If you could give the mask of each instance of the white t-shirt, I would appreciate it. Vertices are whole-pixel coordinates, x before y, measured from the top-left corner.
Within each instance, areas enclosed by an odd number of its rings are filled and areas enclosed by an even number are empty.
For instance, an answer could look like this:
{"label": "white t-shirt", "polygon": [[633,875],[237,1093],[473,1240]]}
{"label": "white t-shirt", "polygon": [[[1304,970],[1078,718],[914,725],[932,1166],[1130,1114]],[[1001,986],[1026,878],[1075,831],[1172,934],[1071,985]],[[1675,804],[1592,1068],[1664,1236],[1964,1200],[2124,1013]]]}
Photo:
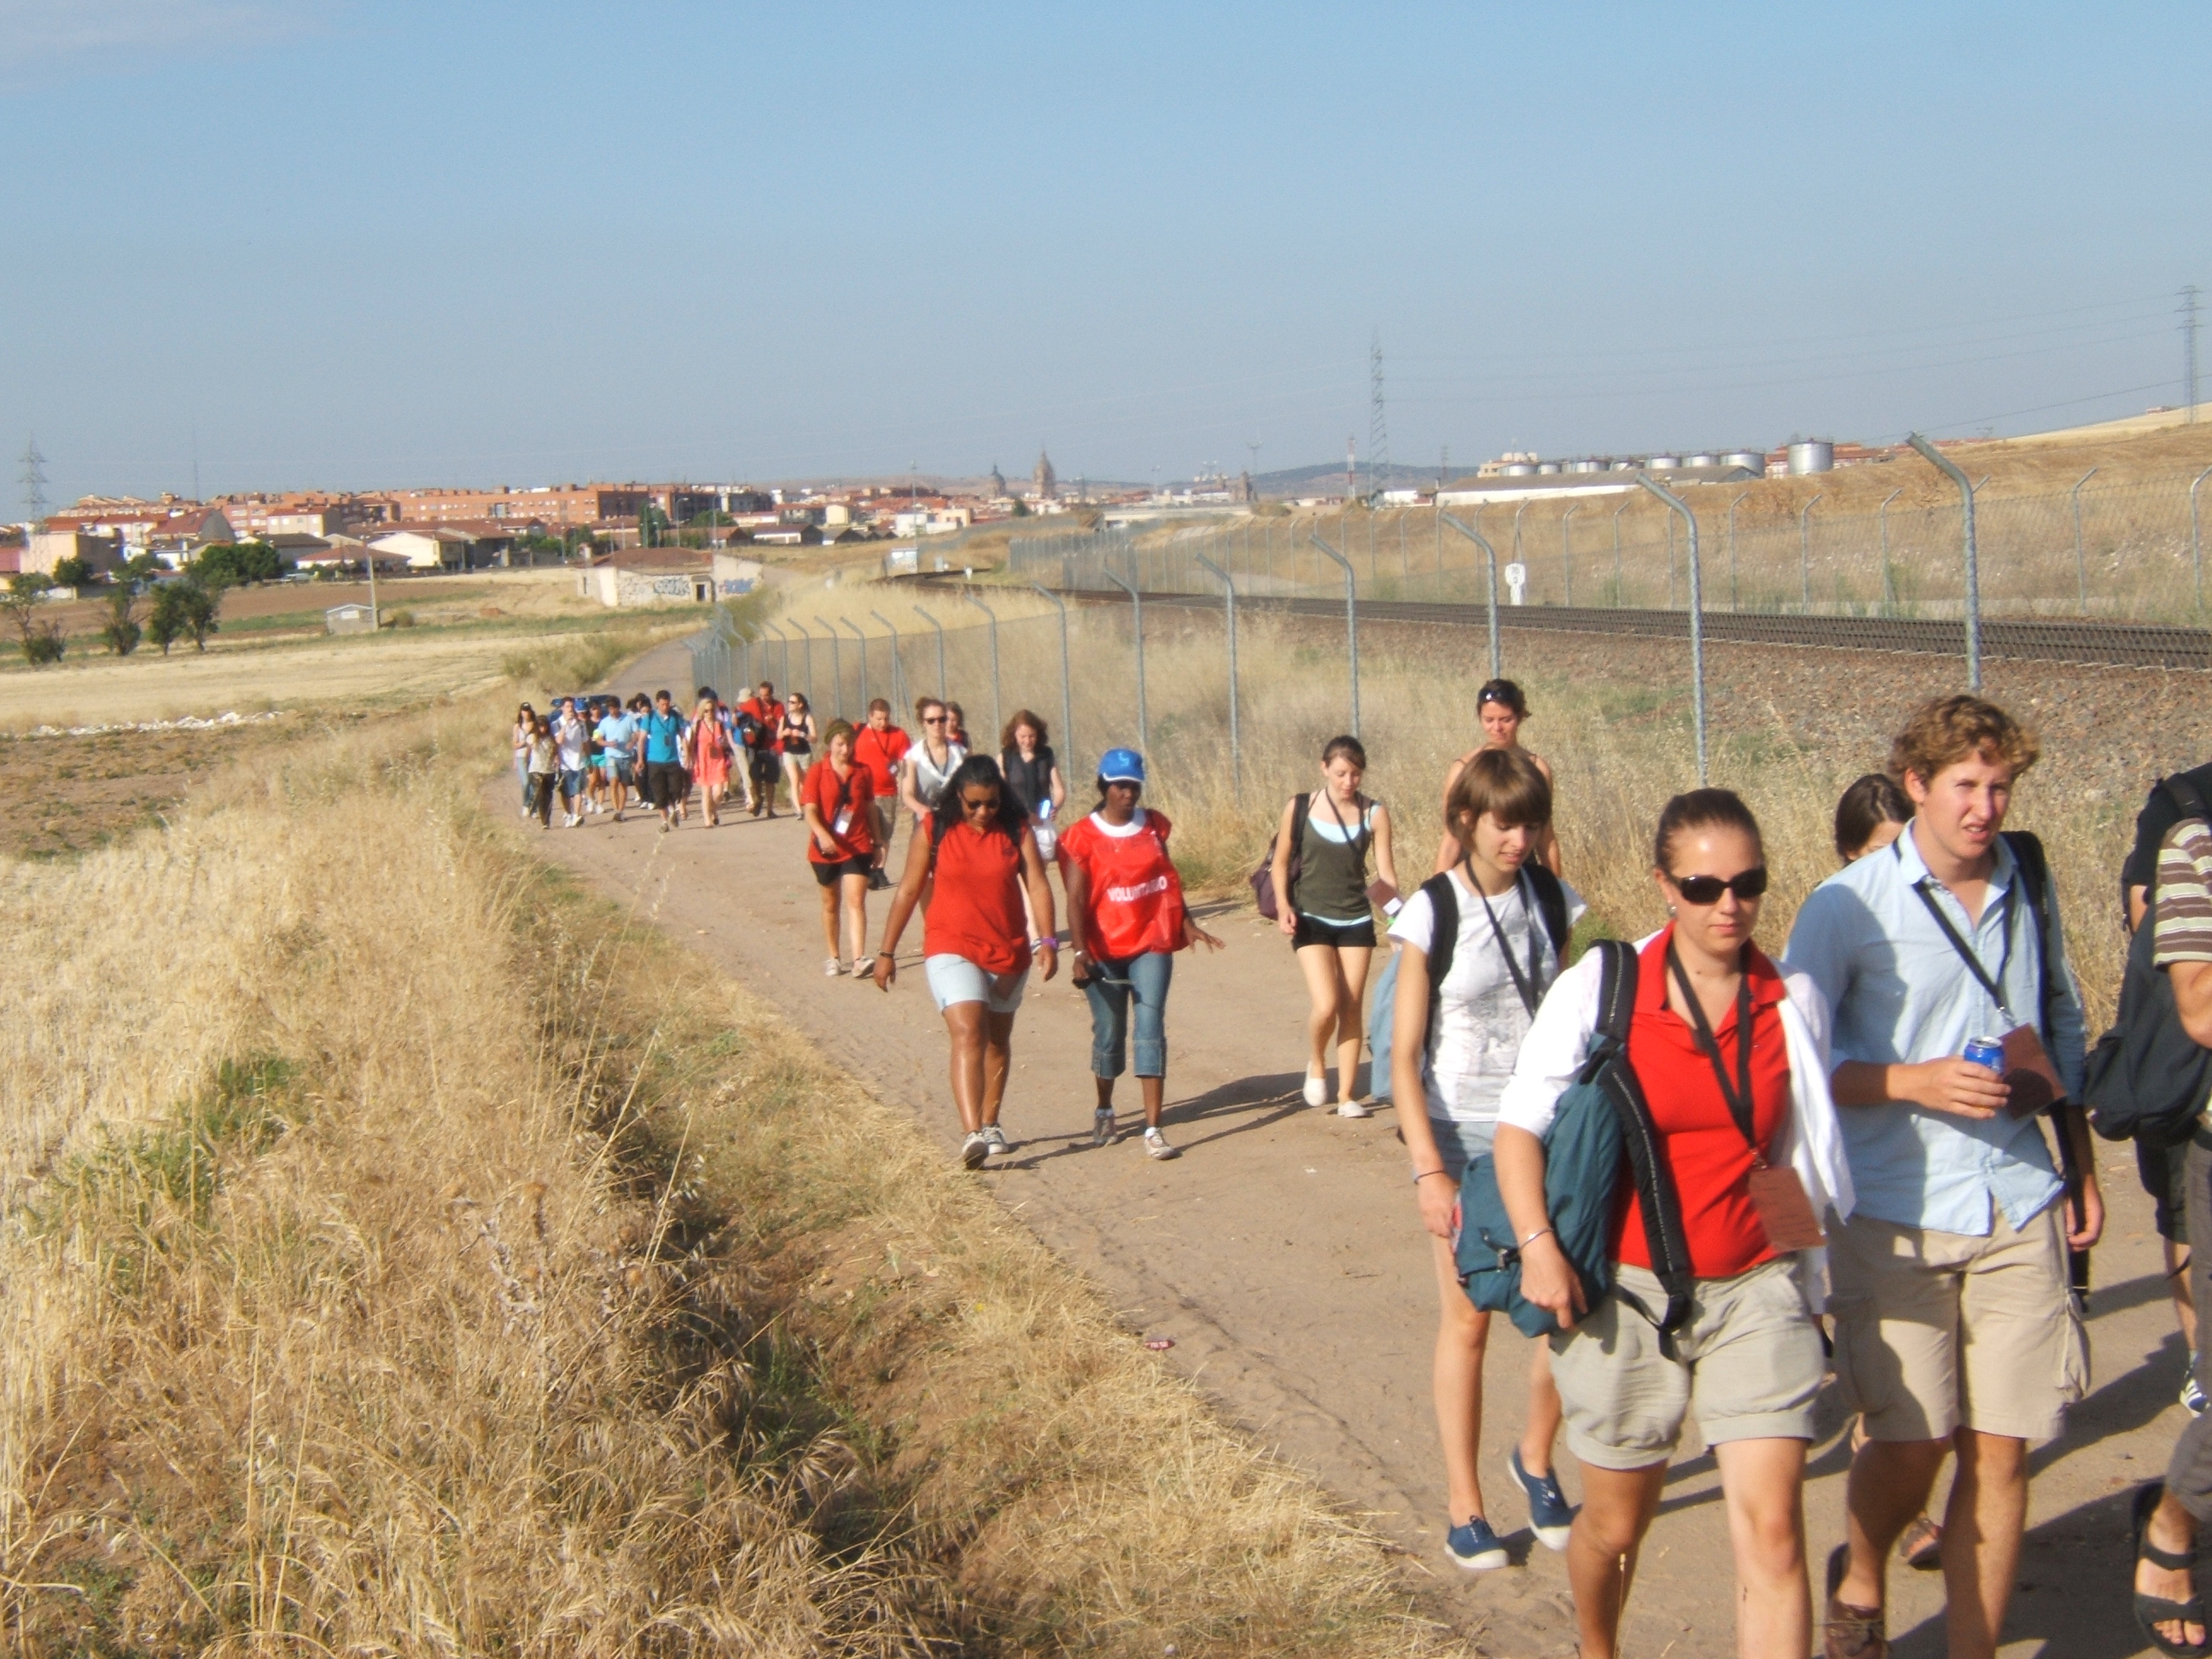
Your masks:
{"label": "white t-shirt", "polygon": [[[1450,875],[1459,907],[1458,928],[1449,970],[1443,981],[1437,1022],[1424,1072],[1429,1115],[1459,1122],[1494,1123],[1500,1094],[1512,1073],[1521,1045],[1532,1022],[1499,949],[1482,901],[1456,869]],[[1533,946],[1539,971],[1531,986],[1540,999],[1562,967],[1542,921],[1527,876],[1488,904],[1523,976],[1528,975]],[[1425,891],[1408,896],[1389,930],[1392,938],[1427,952],[1432,941],[1435,915]],[[1572,888],[1562,882],[1570,928],[1587,912],[1588,905]]]}
{"label": "white t-shirt", "polygon": [[564,770],[582,771],[586,763],[587,731],[581,719],[564,717],[558,722],[556,733],[561,768]]}

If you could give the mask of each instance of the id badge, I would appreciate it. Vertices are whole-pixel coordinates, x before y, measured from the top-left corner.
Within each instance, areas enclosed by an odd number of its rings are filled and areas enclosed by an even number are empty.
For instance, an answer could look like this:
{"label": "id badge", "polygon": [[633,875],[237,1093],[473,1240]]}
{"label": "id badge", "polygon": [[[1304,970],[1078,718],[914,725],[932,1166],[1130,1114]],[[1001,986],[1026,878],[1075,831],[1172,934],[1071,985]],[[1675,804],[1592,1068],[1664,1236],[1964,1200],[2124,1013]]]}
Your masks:
{"label": "id badge", "polygon": [[849,831],[853,818],[853,809],[848,806],[841,811],[834,822],[833,834],[841,839]]}
{"label": "id badge", "polygon": [[2008,1093],[2006,1112],[2015,1118],[2028,1118],[2040,1114],[2063,1097],[2064,1089],[2033,1025],[2022,1024],[2002,1036],[2003,1077]]}
{"label": "id badge", "polygon": [[1822,1246],[1827,1242],[1796,1170],[1790,1167],[1763,1166],[1753,1169],[1748,1175],[1748,1194],[1770,1247],[1779,1252],[1790,1252]]}

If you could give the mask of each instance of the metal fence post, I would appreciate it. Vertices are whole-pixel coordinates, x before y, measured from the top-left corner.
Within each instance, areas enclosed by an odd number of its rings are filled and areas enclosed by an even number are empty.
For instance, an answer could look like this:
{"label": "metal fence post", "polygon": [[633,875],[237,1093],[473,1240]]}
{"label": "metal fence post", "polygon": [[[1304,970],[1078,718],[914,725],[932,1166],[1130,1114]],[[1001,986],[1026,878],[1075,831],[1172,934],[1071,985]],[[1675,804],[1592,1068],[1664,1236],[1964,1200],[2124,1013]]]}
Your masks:
{"label": "metal fence post", "polygon": [[1881,552],[1882,564],[1883,616],[1893,614],[1895,603],[1893,566],[1890,553],[1890,544],[1887,522],[1887,515],[1889,506],[1902,491],[1901,488],[1893,490],[1882,501],[1878,507]]}
{"label": "metal fence post", "polygon": [[871,610],[870,616],[885,626],[891,636],[892,653],[890,699],[894,705],[894,724],[905,710],[907,701],[904,689],[902,665],[901,658],[901,636],[896,628],[881,612]]}
{"label": "metal fence post", "polygon": [[1003,713],[1000,690],[1000,655],[998,623],[995,613],[969,590],[962,589],[962,598],[983,612],[988,620],[988,633],[991,659],[994,717],[993,730],[998,730],[1003,727]]}
{"label": "metal fence post", "polygon": [[1107,571],[1107,578],[1123,589],[1132,599],[1140,753],[1150,756],[1148,712],[1146,695],[1141,593],[1134,585]]}
{"label": "metal fence post", "polygon": [[1978,692],[1981,688],[1980,604],[1975,522],[1975,489],[1961,469],[1946,458],[1923,436],[1917,433],[1908,434],[1909,445],[1949,478],[1960,492],[1965,592],[1964,602],[1966,644],[1969,690]]}
{"label": "metal fence post", "polygon": [[2069,501],[2073,522],[2075,550],[2076,555],[2078,607],[2082,615],[2087,616],[2086,563],[2079,491],[2100,469],[2093,465],[2069,489]]}
{"label": "metal fence post", "polygon": [[1227,572],[1200,555],[1198,562],[1220,580],[1224,590],[1230,741],[1232,761],[1232,799],[1241,805],[1241,745],[1239,715],[1237,660],[1237,594],[1233,580]]}
{"label": "metal fence post", "polygon": [[[1487,611],[1488,640],[1490,664],[1488,678],[1494,679],[1502,675],[1502,655],[1498,598],[1498,568],[1495,550],[1480,532],[1448,513],[1443,513],[1441,520],[1475,543],[1486,555],[1489,574]],[[1618,518],[1615,514],[1616,537],[1618,533]]]}
{"label": "metal fence post", "polygon": [[763,623],[764,628],[775,634],[782,649],[782,663],[780,680],[787,694],[791,689],[792,678],[788,637],[779,624],[772,622]]}
{"label": "metal fence post", "polygon": [[1683,520],[1687,538],[1690,634],[1693,690],[1693,708],[1698,783],[1702,788],[1709,782],[1708,745],[1698,532],[1695,516],[1686,502],[1645,476],[1639,473],[1638,482]]}
{"label": "metal fence post", "polygon": [[1072,768],[1078,757],[1073,732],[1072,684],[1067,607],[1060,596],[1033,581],[1030,585],[1055,606],[1058,611],[1060,644],[1060,682],[1062,695],[1061,742]]}
{"label": "metal fence post", "polygon": [[916,604],[913,607],[936,630],[939,685],[938,696],[941,701],[946,695],[945,653],[945,635],[942,625],[931,614]]}
{"label": "metal fence post", "polygon": [[1740,609],[1738,598],[1735,518],[1737,509],[1750,492],[1744,492],[1730,502],[1728,515],[1728,545],[1729,565],[1729,608],[1733,613]]}
{"label": "metal fence post", "polygon": [[1810,609],[1809,563],[1809,514],[1812,508],[1824,495],[1825,492],[1817,492],[1803,504],[1801,511],[1801,609],[1809,615]]}
{"label": "metal fence post", "polygon": [[1563,575],[1563,605],[1572,606],[1571,520],[1579,509],[1579,503],[1572,503],[1567,507],[1562,515],[1561,525]]}
{"label": "metal fence post", "polygon": [[805,683],[804,691],[811,709],[818,701],[816,684],[812,678],[811,659],[811,637],[802,623],[794,617],[787,619],[791,627],[799,635],[804,647],[803,657]]}
{"label": "metal fence post", "polygon": [[1314,545],[1344,570],[1345,580],[1350,685],[1351,732],[1355,738],[1360,735],[1359,665],[1358,646],[1355,573],[1350,562],[1316,532],[1311,537]]}
{"label": "metal fence post", "polygon": [[864,632],[848,618],[842,618],[842,625],[852,630],[860,644],[859,702],[862,715],[862,724],[866,723],[870,702],[867,681],[867,641]]}
{"label": "metal fence post", "polygon": [[2201,614],[2204,607],[2203,566],[2198,498],[2198,490],[2207,477],[2212,477],[2212,466],[2196,476],[2190,488],[2190,500],[2192,563],[2196,607]]}
{"label": "metal fence post", "polygon": [[1613,604],[1617,608],[1625,605],[1623,584],[1622,554],[1620,521],[1621,514],[1632,501],[1632,497],[1621,504],[1612,516],[1613,544],[1615,583]]}
{"label": "metal fence post", "polygon": [[1530,502],[1528,499],[1524,499],[1516,508],[1514,517],[1513,528],[1513,562],[1525,564],[1522,539],[1522,518]]}
{"label": "metal fence post", "polygon": [[820,617],[817,612],[816,622],[825,629],[832,647],[833,666],[833,713],[836,718],[845,718],[842,704],[842,655],[841,638],[835,625]]}

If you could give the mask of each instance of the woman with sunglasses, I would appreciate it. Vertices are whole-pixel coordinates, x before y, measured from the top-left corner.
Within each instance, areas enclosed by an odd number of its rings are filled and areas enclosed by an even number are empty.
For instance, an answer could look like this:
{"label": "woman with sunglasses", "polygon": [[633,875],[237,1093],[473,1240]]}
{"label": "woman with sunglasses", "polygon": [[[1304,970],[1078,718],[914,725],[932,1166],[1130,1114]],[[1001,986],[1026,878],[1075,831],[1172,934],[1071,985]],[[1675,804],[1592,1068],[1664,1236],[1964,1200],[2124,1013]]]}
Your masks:
{"label": "woman with sunglasses", "polygon": [[911,815],[916,838],[923,833],[949,780],[968,757],[966,748],[949,739],[950,716],[947,706],[940,698],[923,697],[915,704],[915,715],[921,739],[909,747],[900,765],[900,799]]}
{"label": "woman with sunglasses", "polygon": [[1583,1466],[1583,1501],[1566,1550],[1583,1656],[1611,1659],[1639,1546],[1655,1516],[1685,1415],[1693,1413],[1718,1462],[1735,1556],[1740,1652],[1802,1659],[1814,1639],[1802,1502],[1804,1462],[1826,1360],[1799,1253],[1822,1243],[1820,1218],[1850,1214],[1853,1194],[1829,1087],[1829,1008],[1808,976],[1782,974],[1752,940],[1767,883],[1759,827],[1733,792],[1705,788],[1673,798],[1658,822],[1654,874],[1672,921],[1638,947],[1627,1055],[1656,1132],[1656,1163],[1674,1193],[1694,1284],[1686,1320],[1663,1340],[1655,1322],[1669,1297],[1652,1267],[1638,1192],[1625,1176],[1608,1255],[1613,1291],[1591,1307],[1551,1227],[1545,1196],[1545,1142],[1559,1097],[1582,1069],[1597,1036],[1601,963],[1594,951],[1561,977],[1540,1009],[1503,1096],[1494,1155],[1499,1189],[1520,1243],[1523,1296],[1559,1320],[1552,1365],[1571,1450]]}
{"label": "woman with sunglasses", "polygon": [[[1272,849],[1272,878],[1279,900],[1278,929],[1290,939],[1309,990],[1308,1051],[1303,1098],[1312,1107],[1327,1104],[1332,1046],[1339,1081],[1339,1116],[1364,1119],[1372,1109],[1358,1097],[1356,1079],[1364,1038],[1362,1016],[1368,972],[1377,941],[1373,918],[1377,890],[1367,878],[1367,855],[1371,846],[1384,902],[1395,895],[1396,877],[1388,810],[1360,793],[1368,757],[1357,738],[1339,735],[1326,744],[1322,756],[1322,788],[1285,802]],[[1301,867],[1294,881],[1289,866],[1295,854]]]}
{"label": "woman with sunglasses", "polygon": [[811,767],[812,749],[821,737],[808,701],[803,692],[791,691],[776,731],[777,747],[785,776],[796,802],[799,798],[805,777]]}
{"label": "woman with sunglasses", "polygon": [[1167,844],[1172,826],[1164,815],[1139,805],[1145,782],[1144,761],[1135,750],[1115,747],[1102,758],[1097,775],[1098,808],[1068,828],[1060,840],[1060,860],[1070,921],[1074,982],[1090,1005],[1093,1025],[1092,1068],[1097,1090],[1093,1141],[1102,1146],[1115,1139],[1115,1081],[1126,1066],[1131,1005],[1134,1003],[1135,1065],[1145,1116],[1144,1149],[1155,1160],[1177,1156],[1161,1130],[1166,1056],[1164,1006],[1173,975],[1174,953],[1198,943],[1218,951],[1223,943],[1190,916]]}
{"label": "woman with sunglasses", "polygon": [[[999,1123],[1011,1062],[1011,1036],[1033,957],[1043,953],[1043,979],[1052,979],[1057,966],[1054,901],[1028,817],[990,757],[964,759],[950,777],[930,817],[929,834],[914,836],[872,970],[876,985],[887,993],[896,980],[896,950],[908,921],[928,888],[924,924],[925,975],[951,1037],[951,1084],[964,1133],[960,1161],[970,1170],[1012,1150]],[[1028,937],[1024,896],[1038,921],[1037,937]]]}
{"label": "woman with sunglasses", "polygon": [[[1478,717],[1486,735],[1482,745],[1457,760],[1448,772],[1444,785],[1447,817],[1453,787],[1459,775],[1478,753],[1504,750],[1527,757],[1542,775],[1547,785],[1554,783],[1553,770],[1547,761],[1520,745],[1517,732],[1530,714],[1522,688],[1510,679],[1497,678],[1485,683],[1478,691]],[[1560,850],[1553,828],[1547,823],[1534,854],[1555,875],[1562,873]],[[1457,866],[1466,850],[1449,828],[1438,850],[1435,870],[1437,874]]]}

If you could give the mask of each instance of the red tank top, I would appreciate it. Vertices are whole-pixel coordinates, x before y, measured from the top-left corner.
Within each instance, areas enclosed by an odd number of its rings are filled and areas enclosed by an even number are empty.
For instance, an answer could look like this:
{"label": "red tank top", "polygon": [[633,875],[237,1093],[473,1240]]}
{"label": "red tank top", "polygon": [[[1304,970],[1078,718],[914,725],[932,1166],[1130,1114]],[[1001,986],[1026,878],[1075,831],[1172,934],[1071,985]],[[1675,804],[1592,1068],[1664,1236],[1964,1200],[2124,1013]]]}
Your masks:
{"label": "red tank top", "polygon": [[954,825],[936,845],[932,896],[925,915],[925,955],[958,955],[992,974],[1012,974],[1027,967],[1031,957],[1020,884],[1021,860],[1018,844],[1003,830],[978,831],[964,822]]}
{"label": "red tank top", "polygon": [[1171,952],[1184,947],[1184,901],[1178,875],[1165,847],[1171,826],[1164,814],[1140,807],[1143,820],[1120,836],[1109,832],[1094,814],[1079,820],[1062,833],[1058,848],[1064,866],[1080,866],[1090,880],[1090,913],[1082,919],[1088,949],[1094,956],[1118,961],[1148,952]]}

